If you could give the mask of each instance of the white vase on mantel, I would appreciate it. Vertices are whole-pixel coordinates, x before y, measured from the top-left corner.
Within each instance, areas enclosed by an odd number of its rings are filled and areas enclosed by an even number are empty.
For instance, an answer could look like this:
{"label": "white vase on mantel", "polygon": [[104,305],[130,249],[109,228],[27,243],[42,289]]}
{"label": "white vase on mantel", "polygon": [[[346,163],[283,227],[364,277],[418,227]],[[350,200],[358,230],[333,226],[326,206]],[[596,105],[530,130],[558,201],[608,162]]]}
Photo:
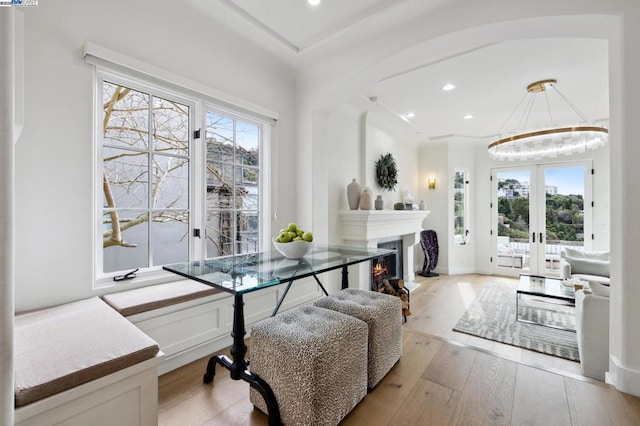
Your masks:
{"label": "white vase on mantel", "polygon": [[354,177],[352,182],[347,185],[347,196],[349,208],[351,210],[357,210],[359,206],[361,194],[362,190],[360,184],[359,185]]}

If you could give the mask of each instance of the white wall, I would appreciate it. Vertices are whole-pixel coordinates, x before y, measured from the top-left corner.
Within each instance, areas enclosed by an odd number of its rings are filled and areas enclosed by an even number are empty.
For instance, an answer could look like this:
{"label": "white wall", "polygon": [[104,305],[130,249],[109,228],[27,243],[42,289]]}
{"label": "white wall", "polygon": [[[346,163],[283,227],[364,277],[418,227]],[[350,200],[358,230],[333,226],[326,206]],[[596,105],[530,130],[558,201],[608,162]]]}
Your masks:
{"label": "white wall", "polygon": [[16,112],[14,105],[16,98],[15,81],[16,59],[16,34],[20,33],[16,28],[16,12],[10,8],[1,8],[0,13],[0,61],[3,65],[0,69],[0,230],[0,381],[0,424],[13,425],[14,389],[13,331],[14,323],[14,244],[15,238],[14,219],[14,144],[16,136],[15,126]]}
{"label": "white wall", "polygon": [[[327,131],[323,133],[328,150],[326,167],[328,184],[326,210],[329,226],[329,242],[342,243],[341,224],[338,215],[339,210],[348,210],[346,191],[347,185],[355,178],[362,188],[369,187],[375,201],[376,195],[381,195],[384,201],[384,209],[393,209],[393,204],[402,201],[402,191],[407,189],[417,200],[418,188],[418,160],[416,156],[417,144],[416,132],[398,118],[374,105],[356,99],[339,107],[329,115],[326,121],[314,123],[314,127],[325,126]],[[383,191],[376,181],[375,174],[375,160],[389,152],[394,156],[398,169],[398,185],[394,191]]]}
{"label": "white wall", "polygon": [[[448,158],[449,147],[446,143],[429,141],[420,145],[416,156],[419,162],[419,176],[420,188],[418,194],[419,200],[425,200],[426,208],[430,213],[423,222],[423,228],[435,230],[438,237],[439,252],[438,261],[435,272],[449,274],[449,246],[448,242],[449,196],[449,187],[451,180],[449,175]],[[414,249],[415,270],[422,270],[424,254],[419,244]],[[436,189],[428,189],[426,180],[430,177],[436,177]]]}
{"label": "white wall", "polygon": [[350,104],[344,104],[329,116],[326,127],[326,139],[331,159],[327,174],[328,188],[328,196],[326,205],[329,231],[328,241],[336,243],[342,243],[341,226],[337,212],[349,209],[347,201],[346,188],[353,178],[362,185],[363,179],[361,172],[361,159],[360,152],[363,135],[362,126],[362,121],[366,119],[366,114],[362,109]]}
{"label": "white wall", "polygon": [[[296,176],[295,113],[295,76],[291,69],[222,26],[217,26],[179,2],[157,2],[145,0],[135,2],[87,0],[81,2],[59,0],[40,2],[38,7],[25,9],[25,125],[20,143],[16,148],[16,310],[21,311],[93,296],[93,159],[92,155],[93,68],[84,62],[82,54],[83,43],[90,41],[225,93],[279,113],[278,159],[278,199],[273,208],[281,212],[295,211],[296,195],[292,185]],[[272,225],[277,230],[283,225],[284,217]]]}

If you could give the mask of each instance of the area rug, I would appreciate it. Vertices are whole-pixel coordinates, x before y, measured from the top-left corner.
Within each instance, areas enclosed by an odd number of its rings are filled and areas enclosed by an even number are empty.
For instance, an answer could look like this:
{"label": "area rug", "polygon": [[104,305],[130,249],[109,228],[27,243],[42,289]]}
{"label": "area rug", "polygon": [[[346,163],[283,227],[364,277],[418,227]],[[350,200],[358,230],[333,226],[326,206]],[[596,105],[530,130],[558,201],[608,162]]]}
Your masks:
{"label": "area rug", "polygon": [[[482,290],[452,330],[495,341],[575,361],[579,361],[576,332],[556,329],[536,324],[532,324],[516,321],[516,290],[510,287],[496,284],[487,284]],[[575,328],[575,313],[573,307],[554,305],[536,300],[520,300],[519,307],[520,318],[525,318],[547,324]]]}

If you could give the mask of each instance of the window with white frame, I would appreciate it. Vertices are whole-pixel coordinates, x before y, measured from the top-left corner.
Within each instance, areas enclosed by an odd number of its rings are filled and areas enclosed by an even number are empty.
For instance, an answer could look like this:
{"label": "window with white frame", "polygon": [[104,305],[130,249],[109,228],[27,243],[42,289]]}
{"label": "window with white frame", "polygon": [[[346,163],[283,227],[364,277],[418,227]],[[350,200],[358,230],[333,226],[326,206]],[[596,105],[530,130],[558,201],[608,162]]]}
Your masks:
{"label": "window with white frame", "polygon": [[454,170],[454,198],[453,202],[454,208],[454,242],[458,244],[465,244],[469,233],[468,228],[469,215],[468,202],[468,186],[467,171],[462,169]]}
{"label": "window with white frame", "polygon": [[[96,249],[97,281],[99,285],[111,281],[113,277],[138,268],[138,275],[160,270],[162,265],[217,256],[255,252],[261,249],[265,188],[262,168],[267,122],[247,115],[245,111],[234,112],[226,105],[219,107],[209,99],[175,91],[105,72],[98,74],[98,130],[101,148],[97,149],[100,209],[97,229],[100,236]],[[195,128],[204,123],[203,132]]]}
{"label": "window with white frame", "polygon": [[207,257],[244,253],[257,252],[259,247],[260,145],[261,135],[260,126],[224,115],[207,109],[206,116],[206,204],[205,208],[206,222],[206,253]]}

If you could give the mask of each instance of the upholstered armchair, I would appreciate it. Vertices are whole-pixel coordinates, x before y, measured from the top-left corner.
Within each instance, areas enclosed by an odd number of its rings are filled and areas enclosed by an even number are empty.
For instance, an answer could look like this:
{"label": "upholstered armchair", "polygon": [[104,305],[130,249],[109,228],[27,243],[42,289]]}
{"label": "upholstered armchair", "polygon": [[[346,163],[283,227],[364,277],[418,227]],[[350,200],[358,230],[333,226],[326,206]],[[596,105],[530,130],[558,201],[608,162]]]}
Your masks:
{"label": "upholstered armchair", "polygon": [[567,248],[562,253],[560,263],[561,277],[566,280],[574,278],[577,278],[583,281],[596,281],[604,284],[609,285],[610,281],[610,259],[608,251],[592,252],[575,250]]}
{"label": "upholstered armchair", "polygon": [[590,282],[591,293],[580,290],[576,291],[575,297],[576,309],[576,330],[581,368],[584,376],[604,381],[606,371],[608,371],[609,357],[609,287],[596,282]]}

